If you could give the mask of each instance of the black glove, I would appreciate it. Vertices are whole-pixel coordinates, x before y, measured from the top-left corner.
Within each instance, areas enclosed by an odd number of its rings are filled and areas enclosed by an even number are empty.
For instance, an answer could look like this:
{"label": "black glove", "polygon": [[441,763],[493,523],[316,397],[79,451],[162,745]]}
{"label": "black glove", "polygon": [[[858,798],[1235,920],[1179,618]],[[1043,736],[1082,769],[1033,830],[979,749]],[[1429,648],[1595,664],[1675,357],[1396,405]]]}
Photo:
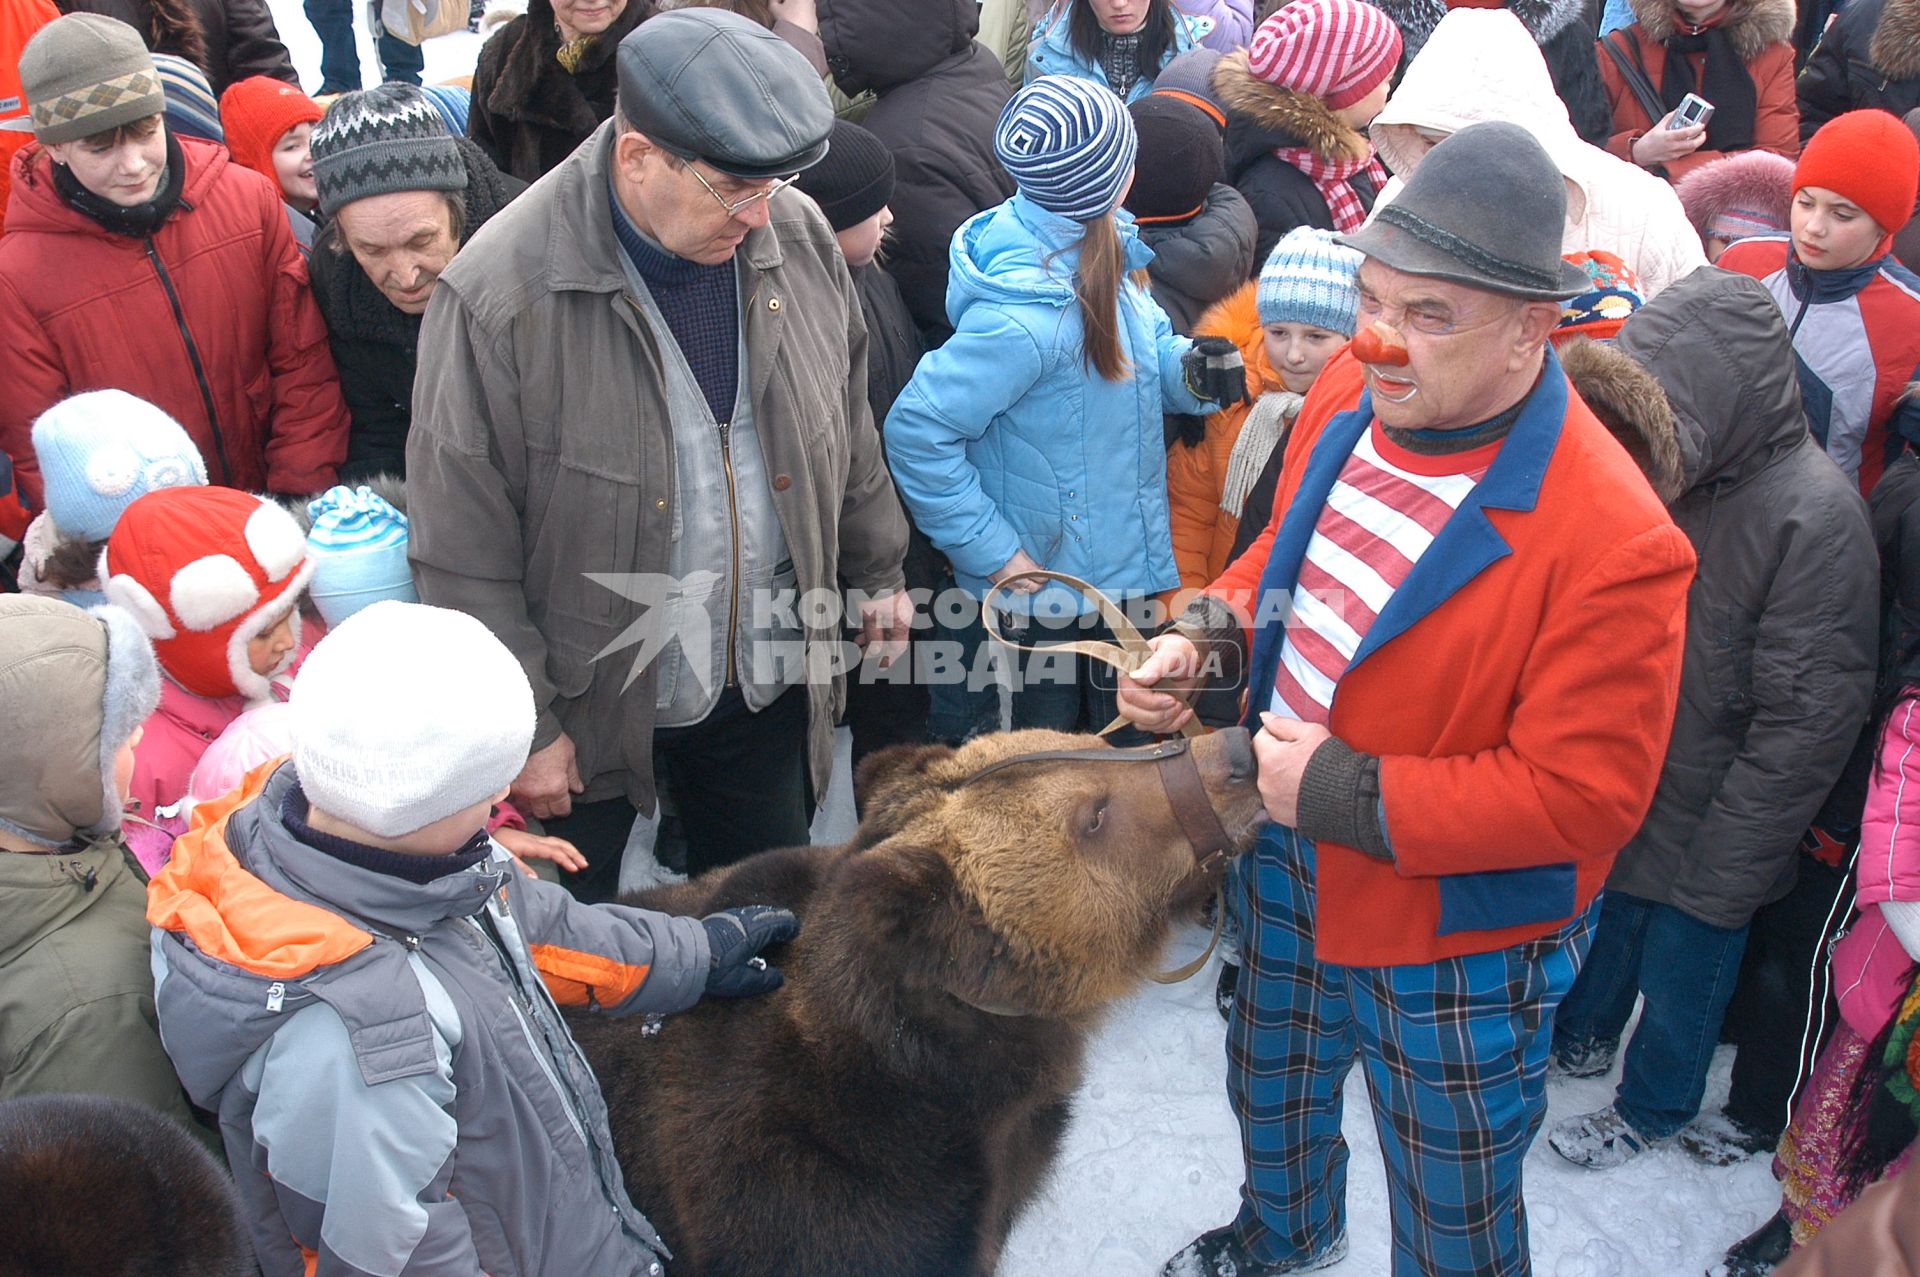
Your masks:
{"label": "black glove", "polygon": [[700,919],[709,941],[711,960],[704,993],[724,997],[745,997],[771,992],[785,983],[782,973],[757,956],[766,946],[792,939],[800,929],[795,915],[786,909],[765,905],[753,905],[723,910]]}
{"label": "black glove", "polygon": [[1223,406],[1250,400],[1243,358],[1237,346],[1227,338],[1215,336],[1200,336],[1192,339],[1192,347],[1182,358],[1182,370],[1187,390],[1197,398]]}
{"label": "black glove", "polygon": [[1175,446],[1198,447],[1205,440],[1205,418],[1199,415],[1168,413],[1163,415],[1164,444],[1170,453]]}

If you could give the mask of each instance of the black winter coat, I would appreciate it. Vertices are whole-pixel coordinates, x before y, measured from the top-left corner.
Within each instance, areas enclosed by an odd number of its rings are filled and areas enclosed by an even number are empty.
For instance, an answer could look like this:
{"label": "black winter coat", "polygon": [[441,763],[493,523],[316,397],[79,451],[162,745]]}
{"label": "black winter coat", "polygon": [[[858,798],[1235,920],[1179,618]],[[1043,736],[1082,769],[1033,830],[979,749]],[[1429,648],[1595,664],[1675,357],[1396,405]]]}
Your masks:
{"label": "black winter coat", "polygon": [[600,35],[571,75],[555,59],[560,43],[550,0],[530,0],[527,12],[504,25],[482,48],[474,71],[467,134],[482,147],[500,171],[529,184],[559,164],[614,111],[617,85],[615,57],[620,40],[654,11],[653,0],[630,0],[608,29]]}
{"label": "black winter coat", "polygon": [[887,146],[896,163],[891,250],[887,267],[929,346],[940,345],[951,332],[945,308],[950,246],[954,232],[966,218],[1009,199],[1016,189],[992,152],[993,128],[1013,89],[998,58],[973,38],[979,24],[976,0],[818,0],[820,32],[835,85],[850,96],[872,90],[878,97],[862,124]]}
{"label": "black winter coat", "polygon": [[1197,216],[1180,223],[1139,222],[1137,227],[1141,240],[1156,253],[1148,268],[1152,295],[1168,316],[1176,332],[1189,336],[1204,310],[1242,286],[1256,271],[1255,245],[1258,229],[1251,207],[1239,192],[1224,183],[1215,183]]}
{"label": "black winter coat", "polygon": [[[339,469],[340,483],[359,483],[382,473],[405,477],[405,443],[410,426],[418,340],[423,316],[403,313],[381,293],[329,227],[323,233],[309,264],[316,300],[328,328],[330,346],[351,420],[347,457]],[[526,183],[500,173],[482,150],[467,139],[455,139],[467,166],[465,242],[489,218],[526,187]]]}
{"label": "black winter coat", "polygon": [[1787,894],[1796,876],[1799,844],[1847,762],[1868,711],[1875,674],[1879,561],[1864,501],[1806,430],[1787,328],[1765,287],[1748,277],[1704,267],[1672,285],[1628,320],[1614,349],[1652,376],[1665,395],[1576,383],[1582,397],[1625,413],[1664,414],[1676,424],[1687,488],[1669,508],[1698,553],[1698,570],[1686,602],[1687,626],[1678,706],[1664,768],[1647,818],[1616,861],[1606,888],[1677,908],[1714,927],[1743,927],[1760,907]]}
{"label": "black winter coat", "polygon": [[[1327,201],[1306,173],[1273,155],[1275,148],[1305,146],[1324,157],[1348,156],[1356,158],[1367,153],[1369,144],[1362,135],[1338,119],[1320,99],[1272,84],[1252,74],[1245,50],[1223,56],[1213,71],[1213,88],[1228,114],[1223,179],[1237,189],[1251,207],[1257,224],[1254,263],[1263,263],[1279,239],[1298,226],[1335,230]],[[1371,209],[1378,192],[1372,180],[1362,172],[1347,180],[1365,208]]]}
{"label": "black winter coat", "polygon": [[61,13],[97,13],[124,21],[139,31],[151,51],[183,56],[204,69],[216,99],[233,81],[261,75],[298,85],[298,77],[264,0],[56,0]]}
{"label": "black winter coat", "polygon": [[1920,0],[1851,0],[1821,38],[1797,80],[1801,140],[1805,142],[1822,125],[1839,114],[1863,108],[1877,108],[1901,117],[1920,104]]}

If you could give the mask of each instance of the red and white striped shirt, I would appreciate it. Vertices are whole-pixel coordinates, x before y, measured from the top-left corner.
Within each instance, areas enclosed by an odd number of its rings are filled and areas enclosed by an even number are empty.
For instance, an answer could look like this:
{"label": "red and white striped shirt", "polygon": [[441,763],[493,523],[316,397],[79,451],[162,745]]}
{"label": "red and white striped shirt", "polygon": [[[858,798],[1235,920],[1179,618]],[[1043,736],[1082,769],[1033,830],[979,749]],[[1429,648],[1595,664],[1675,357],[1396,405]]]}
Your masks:
{"label": "red and white striped shirt", "polygon": [[1375,422],[1361,435],[1321,509],[1299,570],[1269,709],[1277,715],[1327,725],[1336,684],[1373,623],[1452,514],[1482,478],[1500,446],[1499,441],[1465,452],[1441,456],[1415,454],[1391,442]]}

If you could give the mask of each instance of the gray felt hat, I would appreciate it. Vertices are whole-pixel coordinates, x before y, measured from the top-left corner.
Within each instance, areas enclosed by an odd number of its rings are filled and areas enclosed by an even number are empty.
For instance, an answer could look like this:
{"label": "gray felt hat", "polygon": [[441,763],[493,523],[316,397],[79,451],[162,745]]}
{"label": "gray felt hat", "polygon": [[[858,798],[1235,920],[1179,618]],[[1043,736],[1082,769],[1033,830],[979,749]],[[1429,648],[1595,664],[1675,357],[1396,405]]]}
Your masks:
{"label": "gray felt hat", "polygon": [[1563,177],[1540,143],[1524,128],[1507,122],[1488,122],[1465,128],[1436,144],[1420,163],[1394,202],[1376,211],[1370,223],[1339,241],[1394,269],[1518,297],[1541,300],[1565,299],[1592,287],[1586,272],[1561,256],[1567,203]]}
{"label": "gray felt hat", "polygon": [[699,159],[732,176],[753,180],[793,175],[825,156],[834,115],[822,82],[804,56],[777,35],[744,17],[718,9],[696,8],[662,13],[642,23],[621,40],[617,56],[619,112],[630,125],[665,150],[686,159]]}
{"label": "gray felt hat", "polygon": [[163,112],[166,105],[162,82],[143,40],[131,25],[96,13],[72,13],[57,18],[37,31],[19,54],[18,71],[34,134],[41,143],[61,143],[99,134]]}

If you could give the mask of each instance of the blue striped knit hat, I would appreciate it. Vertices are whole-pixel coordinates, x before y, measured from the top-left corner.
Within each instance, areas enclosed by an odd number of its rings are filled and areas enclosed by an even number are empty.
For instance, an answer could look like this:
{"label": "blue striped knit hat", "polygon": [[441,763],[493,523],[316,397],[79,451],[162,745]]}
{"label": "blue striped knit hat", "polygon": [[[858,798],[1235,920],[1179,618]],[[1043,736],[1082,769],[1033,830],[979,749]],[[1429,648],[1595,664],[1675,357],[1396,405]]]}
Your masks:
{"label": "blue striped knit hat", "polygon": [[1134,165],[1138,144],[1133,123],[1120,99],[1104,86],[1070,76],[1045,76],[1015,93],[999,117],[994,136],[994,151],[1022,194],[1039,207],[1068,219],[1085,222],[1105,215],[1115,207]]}
{"label": "blue striped knit hat", "polygon": [[307,505],[313,521],[307,544],[314,566],[308,594],[330,629],[370,604],[383,600],[418,602],[408,563],[408,517],[369,487],[333,486]]}
{"label": "blue striped knit hat", "polygon": [[1259,273],[1255,300],[1262,325],[1286,322],[1303,323],[1351,337],[1355,333],[1358,298],[1357,273],[1363,254],[1338,242],[1333,231],[1301,226],[1289,232],[1276,244]]}
{"label": "blue striped knit hat", "polygon": [[152,59],[162,85],[165,101],[164,117],[167,128],[176,135],[224,143],[224,133],[217,102],[205,73],[195,63],[176,55],[155,52]]}

